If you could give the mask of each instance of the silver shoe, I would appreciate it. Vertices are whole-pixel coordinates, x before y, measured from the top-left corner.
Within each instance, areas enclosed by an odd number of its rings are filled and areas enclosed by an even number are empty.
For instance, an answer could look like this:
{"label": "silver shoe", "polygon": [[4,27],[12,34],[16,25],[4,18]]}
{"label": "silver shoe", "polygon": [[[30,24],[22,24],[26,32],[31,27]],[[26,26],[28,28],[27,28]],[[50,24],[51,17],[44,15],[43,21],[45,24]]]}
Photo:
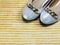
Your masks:
{"label": "silver shoe", "polygon": [[[59,12],[60,5],[58,5],[58,7],[57,6],[55,7],[55,6],[51,8],[52,10],[49,9],[48,8],[46,9],[41,13],[41,15],[40,15],[40,21],[43,25],[50,25],[56,23],[60,19],[60,15],[58,14]],[[52,11],[52,10],[54,10]],[[59,2],[60,3],[60,2]],[[54,12],[55,11],[55,12]]]}

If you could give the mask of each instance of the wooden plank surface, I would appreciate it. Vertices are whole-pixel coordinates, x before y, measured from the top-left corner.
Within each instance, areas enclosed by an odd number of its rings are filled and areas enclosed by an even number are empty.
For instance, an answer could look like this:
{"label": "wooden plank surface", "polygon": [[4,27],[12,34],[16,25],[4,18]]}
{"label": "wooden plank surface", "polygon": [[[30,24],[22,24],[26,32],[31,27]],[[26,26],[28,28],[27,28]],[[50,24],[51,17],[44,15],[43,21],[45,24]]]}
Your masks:
{"label": "wooden plank surface", "polygon": [[46,27],[41,26],[39,22],[39,20],[35,20],[35,21],[29,23],[25,23],[22,19],[22,11],[28,1],[29,0],[0,0],[0,45],[60,45],[60,22],[57,22],[56,24]]}

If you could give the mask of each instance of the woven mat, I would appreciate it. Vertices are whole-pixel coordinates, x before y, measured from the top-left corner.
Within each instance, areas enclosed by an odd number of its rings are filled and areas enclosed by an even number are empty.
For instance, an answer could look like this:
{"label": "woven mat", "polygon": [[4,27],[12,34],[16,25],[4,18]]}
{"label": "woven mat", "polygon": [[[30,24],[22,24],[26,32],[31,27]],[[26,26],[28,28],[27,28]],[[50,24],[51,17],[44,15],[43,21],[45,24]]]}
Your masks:
{"label": "woven mat", "polygon": [[47,27],[43,27],[41,24],[40,26],[39,19],[36,20],[29,23],[25,23],[22,19],[22,11],[28,1],[29,0],[0,0],[0,45],[60,45],[60,22],[58,22],[55,24]]}

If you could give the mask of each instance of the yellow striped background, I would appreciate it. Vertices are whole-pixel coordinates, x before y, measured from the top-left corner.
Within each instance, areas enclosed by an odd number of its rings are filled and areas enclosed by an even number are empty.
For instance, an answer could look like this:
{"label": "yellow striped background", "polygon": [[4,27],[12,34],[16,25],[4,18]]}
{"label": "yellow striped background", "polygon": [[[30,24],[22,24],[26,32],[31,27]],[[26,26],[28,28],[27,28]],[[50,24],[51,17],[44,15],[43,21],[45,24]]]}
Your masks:
{"label": "yellow striped background", "polygon": [[45,27],[41,26],[39,22],[39,20],[34,21],[29,23],[25,23],[22,19],[22,11],[28,1],[29,0],[0,0],[0,45],[60,45],[60,22],[57,23],[51,26]]}

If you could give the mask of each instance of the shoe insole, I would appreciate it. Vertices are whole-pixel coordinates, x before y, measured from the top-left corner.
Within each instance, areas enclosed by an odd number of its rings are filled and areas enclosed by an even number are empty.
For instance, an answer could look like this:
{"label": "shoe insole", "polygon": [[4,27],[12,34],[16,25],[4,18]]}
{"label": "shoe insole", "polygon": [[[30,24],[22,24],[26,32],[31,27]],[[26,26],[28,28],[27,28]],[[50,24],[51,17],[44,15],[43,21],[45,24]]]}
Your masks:
{"label": "shoe insole", "polygon": [[42,5],[45,0],[34,0],[32,4],[34,7],[38,8],[42,7]]}
{"label": "shoe insole", "polygon": [[51,3],[50,7],[52,7],[56,5],[59,1],[60,0],[55,0]]}
{"label": "shoe insole", "polygon": [[[53,2],[50,9],[55,12],[55,13],[60,14],[60,1],[55,0],[54,3]],[[56,1],[56,2],[55,3],[55,1]]]}
{"label": "shoe insole", "polygon": [[[32,0],[31,4],[35,7],[37,8],[39,8],[44,6],[47,5],[47,4],[50,5],[50,7],[54,6],[55,3],[58,3],[52,0]],[[52,4],[50,2],[54,2]],[[48,3],[49,3],[49,4]],[[51,5],[50,5],[51,4]],[[53,5],[52,5],[53,4]]]}

